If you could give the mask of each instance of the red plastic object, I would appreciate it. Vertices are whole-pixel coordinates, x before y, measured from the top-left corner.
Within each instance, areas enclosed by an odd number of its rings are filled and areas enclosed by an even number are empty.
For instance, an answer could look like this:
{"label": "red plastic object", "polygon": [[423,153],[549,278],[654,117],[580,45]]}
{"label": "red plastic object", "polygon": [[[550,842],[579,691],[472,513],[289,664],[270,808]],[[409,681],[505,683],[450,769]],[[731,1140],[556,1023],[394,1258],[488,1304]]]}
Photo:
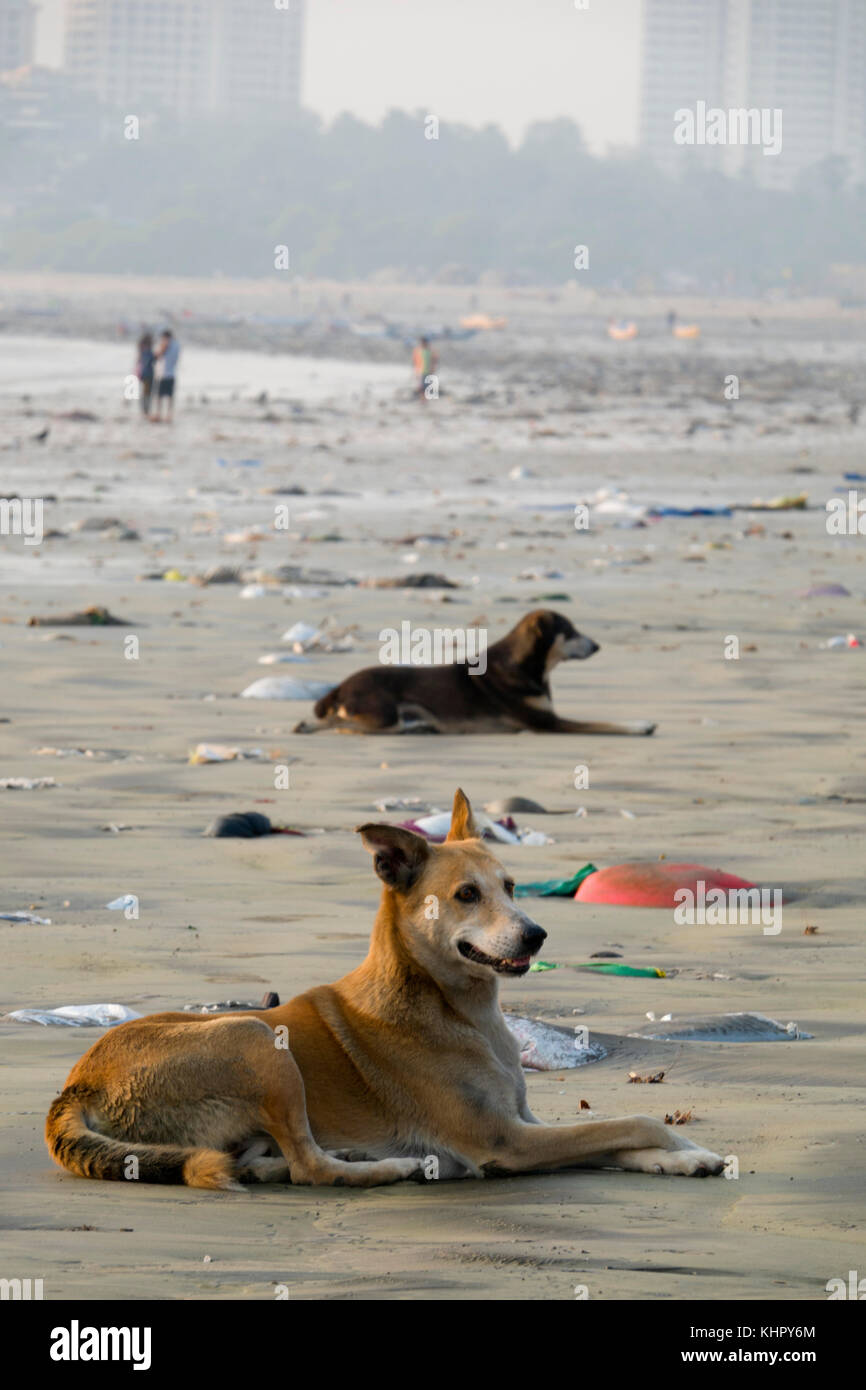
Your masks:
{"label": "red plastic object", "polygon": [[574,897],[581,902],[668,908],[672,909],[677,906],[674,896],[678,889],[688,888],[698,897],[698,883],[703,881],[705,893],[712,889],[753,888],[754,884],[735,875],[697,864],[675,864],[664,861],[640,861],[602,868],[591,874],[579,885]]}

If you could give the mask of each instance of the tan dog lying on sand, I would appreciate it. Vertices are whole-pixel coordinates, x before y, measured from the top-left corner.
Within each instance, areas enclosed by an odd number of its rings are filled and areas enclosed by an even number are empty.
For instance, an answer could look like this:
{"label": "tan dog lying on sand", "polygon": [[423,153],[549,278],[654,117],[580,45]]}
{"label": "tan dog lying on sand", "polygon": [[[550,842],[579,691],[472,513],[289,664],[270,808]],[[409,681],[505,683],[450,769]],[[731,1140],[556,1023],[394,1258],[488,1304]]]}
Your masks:
{"label": "tan dog lying on sand", "polygon": [[498,999],[498,975],[524,975],[547,934],[513,902],[513,882],[476,834],[468,800],[457,790],[448,841],[437,846],[400,827],[374,823],[358,827],[384,889],[366,961],[332,985],[317,987],[277,1008],[230,1015],[158,1014],[111,1029],[77,1064],[49,1111],[45,1137],[54,1160],[75,1173],[94,1178],[138,1177],[142,1180],[214,1188],[238,1188],[240,1180],[366,1186],[431,1174],[444,1178],[588,1167],[702,1176],[721,1173],[724,1161],[658,1120],[642,1116],[555,1126],[539,1123],[529,1110],[517,1045],[505,1023]]}

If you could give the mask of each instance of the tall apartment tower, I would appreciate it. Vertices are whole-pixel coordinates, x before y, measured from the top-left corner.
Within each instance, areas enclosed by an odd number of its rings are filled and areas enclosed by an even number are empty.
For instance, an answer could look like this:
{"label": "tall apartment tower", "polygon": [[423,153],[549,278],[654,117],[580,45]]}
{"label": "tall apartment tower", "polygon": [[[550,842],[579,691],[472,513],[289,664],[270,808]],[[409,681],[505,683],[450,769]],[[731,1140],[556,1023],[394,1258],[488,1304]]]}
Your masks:
{"label": "tall apartment tower", "polygon": [[7,72],[32,64],[33,60],[36,5],[29,0],[0,0],[0,72]]}
{"label": "tall apartment tower", "polygon": [[67,0],[65,67],[78,86],[97,95],[103,102],[132,111],[164,110],[183,116],[205,112],[245,115],[272,113],[283,117],[299,110],[304,0],[287,0],[283,6],[258,0]]}
{"label": "tall apartment tower", "polygon": [[[833,156],[845,161],[849,178],[861,181],[866,175],[866,0],[644,0],[641,144],[660,169],[674,176],[700,165],[736,174],[745,170],[762,186],[790,188],[805,170]],[[675,111],[696,108],[699,101],[708,108],[780,111],[781,150],[765,156],[760,143],[678,144],[674,141]]]}

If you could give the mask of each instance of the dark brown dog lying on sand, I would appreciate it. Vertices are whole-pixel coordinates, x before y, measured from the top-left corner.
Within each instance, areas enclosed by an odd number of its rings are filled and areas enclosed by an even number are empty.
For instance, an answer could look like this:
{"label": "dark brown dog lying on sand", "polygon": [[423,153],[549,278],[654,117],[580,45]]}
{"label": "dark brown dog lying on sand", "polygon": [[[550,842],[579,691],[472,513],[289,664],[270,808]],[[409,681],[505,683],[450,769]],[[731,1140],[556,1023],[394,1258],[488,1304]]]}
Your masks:
{"label": "dark brown dog lying on sand", "polygon": [[372,733],[438,732],[446,733],[519,731],[523,729],[559,733],[586,734],[651,735],[656,725],[642,720],[621,723],[565,720],[553,713],[549,674],[561,660],[588,658],[600,649],[596,642],[578,632],[568,618],[554,611],[540,609],[527,614],[509,633],[485,650],[486,666],[466,662],[447,665],[382,665],[357,671],[320,699],[313,708],[318,723],[299,722],[294,732],[307,733],[329,728],[349,732]]}

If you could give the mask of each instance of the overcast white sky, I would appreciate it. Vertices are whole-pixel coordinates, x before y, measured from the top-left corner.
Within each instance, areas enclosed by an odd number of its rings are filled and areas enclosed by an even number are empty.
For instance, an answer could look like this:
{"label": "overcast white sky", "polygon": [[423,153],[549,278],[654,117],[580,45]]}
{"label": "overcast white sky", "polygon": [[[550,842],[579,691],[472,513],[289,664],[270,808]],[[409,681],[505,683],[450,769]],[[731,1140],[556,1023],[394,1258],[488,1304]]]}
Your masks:
{"label": "overcast white sky", "polygon": [[[345,110],[375,122],[391,107],[412,109],[478,126],[493,121],[517,139],[530,121],[565,115],[577,120],[594,150],[635,142],[637,133],[638,73],[641,0],[589,0],[589,9],[576,9],[575,0],[307,0],[303,102],[328,120]],[[36,60],[53,66],[61,64],[63,0],[40,0]]]}

